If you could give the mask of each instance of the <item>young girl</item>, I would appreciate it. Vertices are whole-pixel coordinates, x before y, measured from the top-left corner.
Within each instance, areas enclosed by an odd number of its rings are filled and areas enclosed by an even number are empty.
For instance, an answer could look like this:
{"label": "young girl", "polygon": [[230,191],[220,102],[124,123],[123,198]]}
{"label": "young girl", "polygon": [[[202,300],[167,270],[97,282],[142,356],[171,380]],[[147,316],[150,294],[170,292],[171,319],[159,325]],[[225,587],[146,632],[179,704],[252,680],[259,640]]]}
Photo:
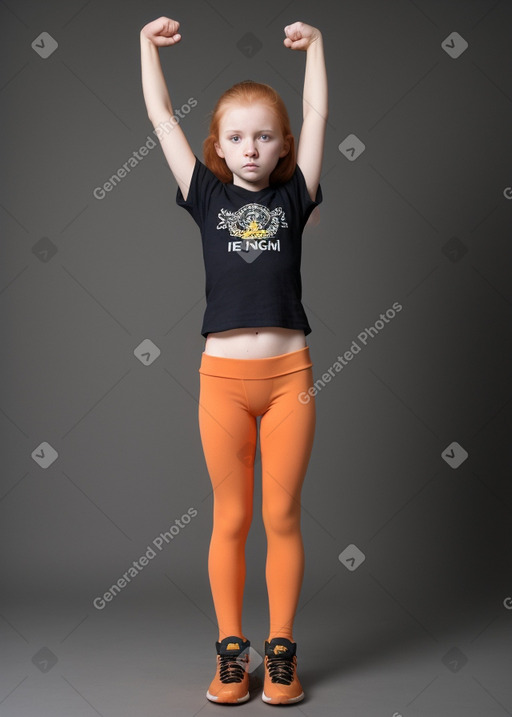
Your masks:
{"label": "young girl", "polygon": [[[245,572],[245,543],[251,524],[258,415],[262,470],[262,516],[267,538],[266,577],[271,628],[263,646],[265,675],[262,699],[270,704],[299,702],[305,697],[297,673],[296,644],[293,640],[293,625],[304,572],[304,553],[300,524],[300,495],[313,443],[316,413],[313,395],[307,393],[313,383],[312,364],[305,337],[312,331],[301,302],[301,237],[312,210],[322,201],[320,179],[327,114],[327,84],[321,31],[300,21],[285,27],[285,47],[307,52],[303,98],[303,121],[297,153],[286,108],[280,96],[270,86],[246,80],[233,86],[220,97],[211,116],[210,133],[203,145],[204,164],[194,155],[179,124],[158,135],[166,158],[178,185],[176,201],[192,215],[201,231],[206,280],[206,309],[201,332],[206,340],[200,363],[199,429],[205,458],[214,493],[213,528],[209,550],[208,571],[218,625],[216,673],[205,696],[216,703],[241,703],[249,699],[249,641],[243,633],[241,621]],[[148,116],[154,127],[169,125],[173,110],[160,64],[158,48],[180,42],[179,22],[162,16],[141,29],[142,85]]]}

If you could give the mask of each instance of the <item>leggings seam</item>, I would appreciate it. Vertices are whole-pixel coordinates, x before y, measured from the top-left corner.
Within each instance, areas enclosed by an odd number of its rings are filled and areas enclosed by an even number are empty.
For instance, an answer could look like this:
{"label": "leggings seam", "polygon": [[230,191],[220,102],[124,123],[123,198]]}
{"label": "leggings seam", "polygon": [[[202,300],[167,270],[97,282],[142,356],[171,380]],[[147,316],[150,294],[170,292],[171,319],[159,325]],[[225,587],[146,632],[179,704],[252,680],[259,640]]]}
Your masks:
{"label": "leggings seam", "polygon": [[246,402],[246,408],[249,414],[250,413],[251,415],[251,410],[249,401],[246,389],[245,383],[245,379],[240,379],[243,389]]}

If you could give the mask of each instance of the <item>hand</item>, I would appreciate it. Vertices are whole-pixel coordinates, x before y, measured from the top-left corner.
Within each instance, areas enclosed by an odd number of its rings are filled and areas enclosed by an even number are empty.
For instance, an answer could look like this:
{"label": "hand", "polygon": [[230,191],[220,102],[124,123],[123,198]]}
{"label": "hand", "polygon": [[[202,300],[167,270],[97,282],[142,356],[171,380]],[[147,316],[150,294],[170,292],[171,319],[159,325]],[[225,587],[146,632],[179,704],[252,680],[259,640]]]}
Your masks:
{"label": "hand", "polygon": [[284,45],[289,48],[295,50],[307,50],[315,40],[322,36],[321,35],[320,31],[315,27],[299,21],[285,27],[284,30],[286,37],[284,41]]}
{"label": "hand", "polygon": [[181,39],[181,35],[178,31],[180,26],[179,22],[163,16],[147,24],[142,28],[141,33],[151,41],[155,46],[168,46],[178,43]]}

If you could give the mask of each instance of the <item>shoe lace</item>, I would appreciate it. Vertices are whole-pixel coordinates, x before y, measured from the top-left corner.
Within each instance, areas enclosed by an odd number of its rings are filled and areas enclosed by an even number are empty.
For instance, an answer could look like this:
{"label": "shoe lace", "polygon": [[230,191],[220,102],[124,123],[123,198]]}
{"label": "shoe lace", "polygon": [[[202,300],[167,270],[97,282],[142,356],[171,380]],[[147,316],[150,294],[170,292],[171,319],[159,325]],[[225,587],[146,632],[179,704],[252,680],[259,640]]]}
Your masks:
{"label": "shoe lace", "polygon": [[292,682],[294,674],[294,667],[293,658],[286,658],[278,655],[276,656],[268,655],[268,671],[271,678],[272,682],[289,685]]}
{"label": "shoe lace", "polygon": [[242,655],[237,657],[228,655],[219,655],[220,665],[220,681],[223,683],[241,682],[244,676],[245,671],[245,666],[248,660],[248,655]]}

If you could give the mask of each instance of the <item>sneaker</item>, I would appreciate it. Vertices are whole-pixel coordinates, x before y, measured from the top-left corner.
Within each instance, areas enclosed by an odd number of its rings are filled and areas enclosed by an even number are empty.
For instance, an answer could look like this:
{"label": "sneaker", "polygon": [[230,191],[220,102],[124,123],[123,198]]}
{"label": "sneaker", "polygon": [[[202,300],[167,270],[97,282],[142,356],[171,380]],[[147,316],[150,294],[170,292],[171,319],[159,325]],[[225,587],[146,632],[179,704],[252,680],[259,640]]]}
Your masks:
{"label": "sneaker", "polygon": [[261,700],[270,704],[283,704],[299,702],[304,699],[304,693],[296,672],[297,659],[296,654],[296,643],[284,638],[277,637],[265,642],[265,670],[264,687]]}
{"label": "sneaker", "polygon": [[206,696],[208,700],[219,703],[242,703],[248,700],[250,696],[249,689],[249,675],[248,670],[250,641],[236,636],[228,636],[220,642],[216,642],[217,658],[217,665],[216,674],[207,691]]}

